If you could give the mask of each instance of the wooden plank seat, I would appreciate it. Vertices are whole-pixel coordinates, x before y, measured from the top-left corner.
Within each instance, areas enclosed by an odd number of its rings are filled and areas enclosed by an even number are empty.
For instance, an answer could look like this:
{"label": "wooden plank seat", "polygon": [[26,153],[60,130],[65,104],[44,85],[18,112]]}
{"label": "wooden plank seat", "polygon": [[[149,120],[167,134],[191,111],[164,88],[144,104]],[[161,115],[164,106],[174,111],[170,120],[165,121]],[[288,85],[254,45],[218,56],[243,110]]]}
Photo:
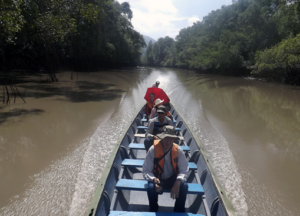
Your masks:
{"label": "wooden plank seat", "polygon": [[[148,122],[148,120],[144,118],[140,120],[142,121],[140,122]],[[176,123],[178,121],[174,119],[173,118],[173,122]]]}
{"label": "wooden plank seat", "polygon": [[[134,137],[145,138],[145,134],[134,134]],[[182,142],[184,139],[184,137],[180,136],[179,137],[179,138]]]}
{"label": "wooden plank seat", "polygon": [[[141,129],[145,130],[149,127],[145,126],[138,126],[137,129]],[[175,128],[176,131],[181,131],[181,128]]]}
{"label": "wooden plank seat", "polygon": [[[128,147],[131,149],[133,149],[144,150],[145,148],[144,144],[142,143],[130,143]],[[180,146],[178,147],[182,148],[182,150],[186,152],[191,150],[190,149],[188,146]]]}
{"label": "wooden plank seat", "polygon": [[[129,167],[142,167],[144,162],[144,160],[138,159],[124,159],[122,162],[122,166]],[[197,170],[197,166],[194,162],[190,162],[188,163],[189,165],[189,170]]]}
{"label": "wooden plank seat", "polygon": [[145,134],[134,134],[134,137],[145,138]]}
{"label": "wooden plank seat", "polygon": [[110,212],[109,216],[203,216],[205,215],[189,213],[185,213],[167,212],[136,212],[118,211],[110,211]]}
{"label": "wooden plank seat", "polygon": [[[121,179],[117,182],[116,187],[116,189],[119,190],[126,190],[143,191],[147,191],[148,187],[148,181],[144,180],[125,179]],[[205,193],[201,184],[193,183],[187,183],[188,185],[188,194],[193,194],[202,195]],[[163,190],[166,192],[170,192],[170,190]]]}

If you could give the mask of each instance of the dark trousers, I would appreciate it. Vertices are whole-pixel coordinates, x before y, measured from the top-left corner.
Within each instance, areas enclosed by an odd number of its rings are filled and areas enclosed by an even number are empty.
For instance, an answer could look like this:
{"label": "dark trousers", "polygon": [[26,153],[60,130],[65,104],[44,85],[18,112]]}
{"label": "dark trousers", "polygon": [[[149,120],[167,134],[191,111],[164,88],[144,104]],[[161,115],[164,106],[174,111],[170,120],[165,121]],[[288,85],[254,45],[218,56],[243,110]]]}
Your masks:
{"label": "dark trousers", "polygon": [[[175,212],[185,212],[185,205],[188,188],[188,186],[186,182],[180,185],[179,197],[176,199],[174,209]],[[149,203],[150,208],[149,211],[152,212],[157,212],[159,207],[157,201],[158,203],[158,194],[155,189],[155,184],[152,182],[148,182],[148,188],[147,192]],[[177,178],[177,175],[175,175],[165,180],[161,180],[161,184],[160,185],[164,188],[162,189],[167,189],[171,190]]]}
{"label": "dark trousers", "polygon": [[144,140],[144,144],[146,151],[147,153],[148,151],[152,145],[153,145],[154,141],[155,140],[147,138]]}

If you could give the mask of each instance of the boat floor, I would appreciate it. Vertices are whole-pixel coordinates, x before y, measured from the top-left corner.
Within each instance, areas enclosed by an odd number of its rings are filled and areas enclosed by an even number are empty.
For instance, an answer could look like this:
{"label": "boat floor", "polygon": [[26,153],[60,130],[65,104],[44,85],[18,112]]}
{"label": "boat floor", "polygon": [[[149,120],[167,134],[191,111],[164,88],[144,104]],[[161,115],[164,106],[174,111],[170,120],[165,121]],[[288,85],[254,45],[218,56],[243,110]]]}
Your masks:
{"label": "boat floor", "polygon": [[136,159],[145,159],[146,155],[146,151],[144,150],[132,150],[136,152],[136,153],[135,156],[136,154]]}
{"label": "boat floor", "polygon": [[[147,193],[140,191],[131,191],[128,211],[136,211],[147,212],[149,209],[149,204],[148,200]],[[162,193],[164,194],[158,196],[159,213],[160,212],[172,212],[174,207],[175,202],[176,201],[170,198],[170,193]],[[185,205],[186,209],[187,211],[188,209],[189,204],[187,201]]]}

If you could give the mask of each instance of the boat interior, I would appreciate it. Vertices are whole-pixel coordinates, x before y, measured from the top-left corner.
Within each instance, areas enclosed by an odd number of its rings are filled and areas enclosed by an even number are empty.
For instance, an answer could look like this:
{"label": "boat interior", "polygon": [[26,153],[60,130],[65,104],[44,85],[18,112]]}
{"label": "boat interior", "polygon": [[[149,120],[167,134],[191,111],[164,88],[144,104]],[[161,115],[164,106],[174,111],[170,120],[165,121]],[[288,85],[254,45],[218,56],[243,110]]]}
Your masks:
{"label": "boat interior", "polygon": [[221,200],[212,177],[210,171],[197,143],[189,129],[182,118],[174,108],[170,108],[176,130],[181,139],[177,143],[183,150],[189,163],[189,173],[187,178],[188,188],[188,193],[185,205],[186,213],[174,213],[173,211],[175,200],[170,198],[170,191],[166,191],[158,197],[159,213],[149,213],[149,204],[147,194],[147,181],[144,180],[142,173],[143,162],[146,155],[146,151],[144,145],[145,134],[148,122],[144,117],[144,109],[140,110],[136,117],[132,122],[121,142],[112,164],[101,195],[96,211],[92,209],[89,215],[109,216],[126,215],[179,215],[177,216],[190,215],[222,216],[228,215]]}

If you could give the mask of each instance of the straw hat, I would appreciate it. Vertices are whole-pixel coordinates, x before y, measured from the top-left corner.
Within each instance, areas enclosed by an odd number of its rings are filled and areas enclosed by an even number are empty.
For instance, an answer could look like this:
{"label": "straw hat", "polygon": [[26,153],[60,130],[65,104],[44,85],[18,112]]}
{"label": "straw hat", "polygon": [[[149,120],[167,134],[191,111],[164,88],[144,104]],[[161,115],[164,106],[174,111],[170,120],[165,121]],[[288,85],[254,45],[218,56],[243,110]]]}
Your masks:
{"label": "straw hat", "polygon": [[155,103],[155,107],[156,106],[164,102],[165,101],[158,98],[157,100],[156,98],[154,105]]}

